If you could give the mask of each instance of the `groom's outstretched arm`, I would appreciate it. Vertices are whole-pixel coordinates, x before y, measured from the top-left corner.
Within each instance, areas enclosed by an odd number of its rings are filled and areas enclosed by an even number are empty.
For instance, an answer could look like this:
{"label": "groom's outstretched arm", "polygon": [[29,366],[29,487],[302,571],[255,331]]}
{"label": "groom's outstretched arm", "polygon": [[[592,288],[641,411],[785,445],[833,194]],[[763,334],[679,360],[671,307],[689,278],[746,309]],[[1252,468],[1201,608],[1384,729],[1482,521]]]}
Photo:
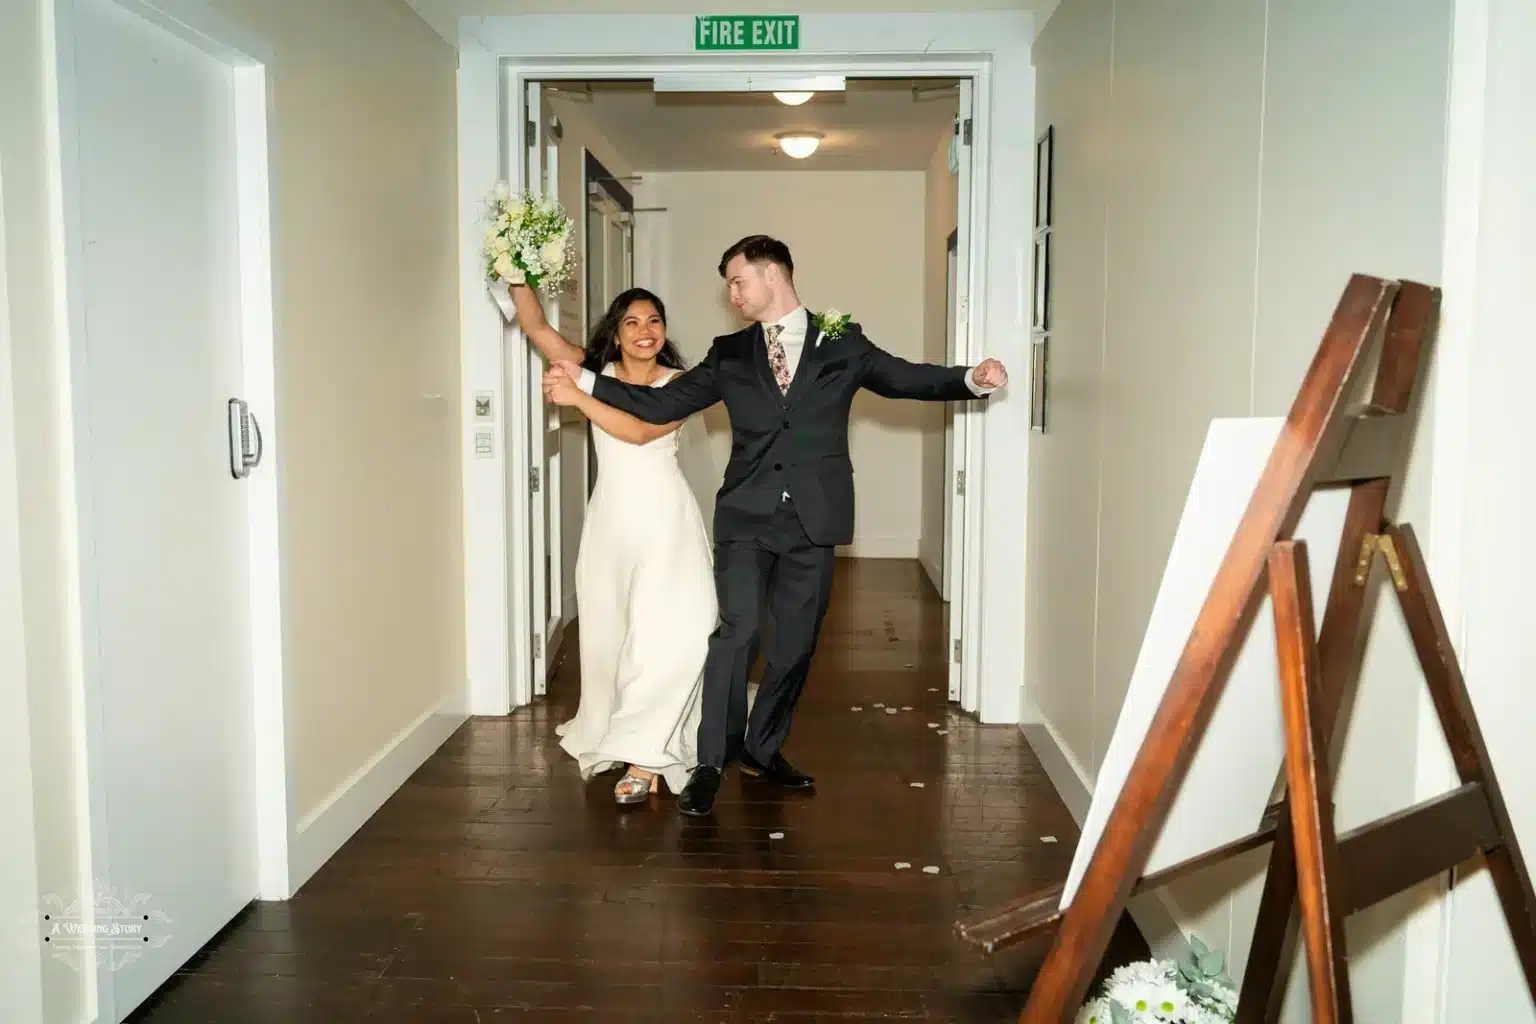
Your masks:
{"label": "groom's outstretched arm", "polygon": [[865,338],[863,386],[883,397],[932,401],[962,401],[985,397],[997,388],[996,384],[978,382],[971,367],[954,367],[923,363],[914,363],[892,354]]}
{"label": "groom's outstretched arm", "polygon": [[704,360],[660,387],[632,385],[582,369],[578,383],[581,389],[601,401],[651,424],[668,424],[682,420],[709,407],[720,400],[716,350],[713,345]]}

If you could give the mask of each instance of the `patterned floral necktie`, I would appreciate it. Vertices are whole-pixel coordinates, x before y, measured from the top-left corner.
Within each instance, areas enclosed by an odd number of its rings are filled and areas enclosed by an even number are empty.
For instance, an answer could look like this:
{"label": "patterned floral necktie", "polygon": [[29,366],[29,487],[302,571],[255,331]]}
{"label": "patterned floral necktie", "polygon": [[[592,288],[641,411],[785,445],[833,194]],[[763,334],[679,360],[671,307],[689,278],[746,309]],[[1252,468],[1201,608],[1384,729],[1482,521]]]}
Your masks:
{"label": "patterned floral necktie", "polygon": [[770,325],[765,328],[768,344],[768,353],[770,365],[782,394],[787,394],[791,381],[791,376],[784,347],[778,336],[784,329],[783,325]]}

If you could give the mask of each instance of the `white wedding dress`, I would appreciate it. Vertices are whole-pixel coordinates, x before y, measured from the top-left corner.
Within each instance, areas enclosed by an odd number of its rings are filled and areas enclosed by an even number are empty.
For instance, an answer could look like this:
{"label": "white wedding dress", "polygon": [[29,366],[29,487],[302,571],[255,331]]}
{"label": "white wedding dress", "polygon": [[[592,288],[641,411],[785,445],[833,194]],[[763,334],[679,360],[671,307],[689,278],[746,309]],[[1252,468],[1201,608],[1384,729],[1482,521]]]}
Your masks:
{"label": "white wedding dress", "polygon": [[[619,440],[593,425],[598,474],[584,522],[576,568],[581,690],[576,716],[556,728],[563,749],[577,760],[584,780],[615,764],[631,764],[661,775],[673,794],[681,791],[695,765],[703,669],[709,638],[717,623],[717,601],[710,544],[699,506],[678,462],[680,429],[641,446]],[[661,386],[676,373],[664,372],[651,386]],[[614,376],[612,363],[602,373]]]}

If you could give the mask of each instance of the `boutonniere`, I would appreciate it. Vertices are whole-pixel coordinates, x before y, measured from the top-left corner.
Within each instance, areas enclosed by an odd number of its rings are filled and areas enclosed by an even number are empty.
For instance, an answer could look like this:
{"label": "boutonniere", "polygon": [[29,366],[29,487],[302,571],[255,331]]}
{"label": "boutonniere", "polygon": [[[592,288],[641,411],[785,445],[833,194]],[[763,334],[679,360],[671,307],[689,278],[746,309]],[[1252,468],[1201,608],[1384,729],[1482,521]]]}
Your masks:
{"label": "boutonniere", "polygon": [[850,321],[849,315],[841,313],[834,309],[830,309],[825,312],[814,315],[813,322],[822,335],[830,339],[838,337],[843,333]]}

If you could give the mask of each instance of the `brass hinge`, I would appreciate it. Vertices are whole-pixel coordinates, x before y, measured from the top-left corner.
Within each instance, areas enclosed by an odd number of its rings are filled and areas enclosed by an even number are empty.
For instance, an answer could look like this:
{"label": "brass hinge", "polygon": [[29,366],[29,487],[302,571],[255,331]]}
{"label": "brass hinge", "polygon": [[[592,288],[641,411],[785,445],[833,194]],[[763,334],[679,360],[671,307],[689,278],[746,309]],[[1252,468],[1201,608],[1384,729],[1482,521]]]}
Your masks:
{"label": "brass hinge", "polygon": [[953,643],[953,661],[957,664],[961,664],[962,641],[956,638]]}
{"label": "brass hinge", "polygon": [[963,123],[963,143],[968,146],[972,144],[973,140],[972,118],[966,118]]}
{"label": "brass hinge", "polygon": [[965,496],[965,470],[958,470],[956,476],[956,494],[959,496]]}
{"label": "brass hinge", "polygon": [[533,655],[536,659],[542,656],[542,637],[536,632],[531,634],[532,640]]}
{"label": "brass hinge", "polygon": [[1380,551],[1386,563],[1396,589],[1400,591],[1407,591],[1407,582],[1399,556],[1391,537],[1385,534],[1370,533],[1365,536],[1355,569],[1354,581],[1357,586],[1364,586],[1368,579],[1372,560],[1376,552]]}

